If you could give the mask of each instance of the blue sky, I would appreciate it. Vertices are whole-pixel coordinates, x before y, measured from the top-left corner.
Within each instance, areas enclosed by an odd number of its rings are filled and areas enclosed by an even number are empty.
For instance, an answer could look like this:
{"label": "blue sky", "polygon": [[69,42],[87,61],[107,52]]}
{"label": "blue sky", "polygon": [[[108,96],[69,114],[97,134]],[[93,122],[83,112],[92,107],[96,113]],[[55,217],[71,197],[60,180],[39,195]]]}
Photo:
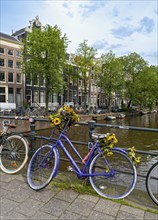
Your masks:
{"label": "blue sky", "polygon": [[124,0],[80,0],[67,1],[57,0],[59,1],[51,0],[0,0],[1,5],[0,10],[1,14],[0,21],[0,31],[4,33],[11,34],[13,29],[14,32],[24,27],[29,26],[29,21],[38,16],[43,25],[49,24],[53,26],[56,25],[60,28],[63,34],[66,34],[70,41],[68,51],[69,52],[75,53],[79,45],[84,40],[88,40],[88,44],[98,50],[98,57],[102,54],[109,52],[111,50],[118,56],[127,55],[133,52],[140,54],[150,65],[158,65],[158,0],[130,0],[132,1]]}

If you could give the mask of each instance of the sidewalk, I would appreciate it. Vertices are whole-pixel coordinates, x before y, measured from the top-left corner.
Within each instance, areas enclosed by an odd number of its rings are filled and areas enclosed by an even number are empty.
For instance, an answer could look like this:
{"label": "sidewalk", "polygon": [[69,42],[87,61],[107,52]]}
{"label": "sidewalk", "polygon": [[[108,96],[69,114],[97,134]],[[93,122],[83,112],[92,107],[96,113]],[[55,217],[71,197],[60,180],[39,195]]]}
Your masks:
{"label": "sidewalk", "polygon": [[28,187],[26,180],[23,175],[19,174],[15,175],[9,175],[5,174],[0,171],[0,220],[57,220],[99,220],[158,220],[158,214],[154,214],[150,212],[143,211],[143,210],[124,205],[108,200],[95,196],[80,194],[72,190],[61,190],[57,188],[53,187],[47,187],[41,191],[36,192]]}

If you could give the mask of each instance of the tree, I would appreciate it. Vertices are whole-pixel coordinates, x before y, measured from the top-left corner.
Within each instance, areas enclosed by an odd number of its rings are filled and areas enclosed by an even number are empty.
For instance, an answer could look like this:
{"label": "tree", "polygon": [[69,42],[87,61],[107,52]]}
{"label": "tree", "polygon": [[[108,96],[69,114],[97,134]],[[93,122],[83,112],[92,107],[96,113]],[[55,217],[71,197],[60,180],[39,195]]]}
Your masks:
{"label": "tree", "polygon": [[101,65],[102,69],[99,75],[98,76],[98,84],[103,90],[108,100],[108,110],[111,111],[112,102],[112,98],[114,94],[121,94],[123,90],[124,84],[124,79],[122,62],[121,62],[120,58],[116,58],[114,53],[111,51],[105,54],[102,54],[101,59]]}
{"label": "tree", "polygon": [[92,68],[94,65],[95,57],[97,50],[89,46],[88,45],[86,40],[84,40],[83,43],[80,43],[78,48],[75,60],[76,65],[78,65],[79,69],[80,74],[81,72],[81,78],[83,82],[83,92],[84,98],[83,96],[84,102],[84,110],[86,110],[87,96],[88,92],[87,88],[88,89],[89,82],[91,78],[92,74]]}
{"label": "tree", "polygon": [[42,28],[33,28],[31,33],[28,33],[26,39],[24,39],[23,55],[24,73],[30,76],[32,80],[37,77],[45,79],[46,97],[46,109],[48,109],[49,96],[53,94],[54,92],[58,92],[62,91],[64,83],[62,75],[66,59],[66,51],[68,44],[68,40],[66,35],[62,36],[62,31],[56,26],[52,27],[49,25],[47,25]]}
{"label": "tree", "polygon": [[157,68],[150,66],[152,67],[146,67],[138,76],[135,83],[134,102],[137,106],[138,105],[143,108],[146,107],[150,109],[151,110],[156,104],[157,99],[158,101],[158,73],[156,69]]}
{"label": "tree", "polygon": [[126,56],[122,57],[121,58],[124,68],[125,82],[125,96],[128,101],[128,109],[131,105],[133,101],[134,104],[135,97],[136,79],[141,72],[146,68],[148,64],[147,63],[140,55],[134,52]]}

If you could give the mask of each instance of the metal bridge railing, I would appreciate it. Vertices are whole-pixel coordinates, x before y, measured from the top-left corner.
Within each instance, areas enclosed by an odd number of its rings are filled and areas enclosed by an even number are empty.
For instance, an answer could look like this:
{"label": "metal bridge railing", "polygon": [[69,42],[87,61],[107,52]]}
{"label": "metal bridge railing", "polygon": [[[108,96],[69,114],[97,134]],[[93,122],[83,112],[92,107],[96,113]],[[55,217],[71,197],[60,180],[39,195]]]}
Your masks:
{"label": "metal bridge railing", "polygon": [[[107,124],[97,123],[96,121],[92,120],[88,121],[90,122],[79,122],[75,124],[77,124],[85,126],[88,126],[89,130],[89,140],[91,143],[92,139],[92,133],[95,132],[95,128],[98,127],[112,128],[119,129],[132,130],[148,132],[157,132],[158,134],[158,129],[154,128],[135,127],[133,126],[126,126],[111,124]],[[40,136],[37,136],[36,133],[36,123],[37,121],[46,122],[48,123],[48,119],[31,117],[30,118],[26,117],[8,116],[0,116],[0,119],[18,120],[22,120],[29,121],[30,123],[30,134],[29,138],[32,146],[30,155],[32,155],[36,150],[36,138],[40,138]],[[142,154],[144,154],[154,156],[158,156],[158,152],[156,153],[149,152],[138,150],[137,149],[137,153]],[[75,141],[72,140],[72,143],[78,144],[87,145],[87,142]],[[125,150],[127,150],[126,148]]]}

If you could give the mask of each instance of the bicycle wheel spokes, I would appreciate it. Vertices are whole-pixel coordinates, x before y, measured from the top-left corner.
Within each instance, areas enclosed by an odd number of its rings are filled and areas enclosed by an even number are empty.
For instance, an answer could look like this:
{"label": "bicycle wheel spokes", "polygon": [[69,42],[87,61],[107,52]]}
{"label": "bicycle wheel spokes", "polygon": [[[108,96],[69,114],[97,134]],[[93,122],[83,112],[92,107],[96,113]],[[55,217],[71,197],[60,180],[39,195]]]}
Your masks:
{"label": "bicycle wheel spokes", "polygon": [[57,153],[55,149],[54,148],[53,150],[51,145],[44,145],[36,151],[31,160],[29,164],[27,176],[29,185],[32,189],[38,190],[43,188],[47,186],[51,180],[56,174],[58,167],[58,160]]}
{"label": "bicycle wheel spokes", "polygon": [[95,191],[102,196],[105,197],[112,199],[120,199],[126,197],[134,188],[136,181],[136,170],[129,158],[123,153],[119,151],[115,150],[113,150],[113,155],[109,157],[107,156],[103,157],[102,155],[97,155],[93,160],[90,166],[90,168],[89,172],[93,174],[95,176],[90,177],[90,181]]}
{"label": "bicycle wheel spokes", "polygon": [[5,172],[9,174],[13,174],[16,173],[22,169],[26,163],[28,158],[28,144],[26,140],[20,136],[16,135],[13,135],[13,136],[8,137],[5,142],[1,147],[0,157],[1,169]]}
{"label": "bicycle wheel spokes", "polygon": [[154,202],[158,205],[158,163],[157,163],[153,165],[150,169],[147,175],[146,184],[147,190],[149,194],[149,195]]}

